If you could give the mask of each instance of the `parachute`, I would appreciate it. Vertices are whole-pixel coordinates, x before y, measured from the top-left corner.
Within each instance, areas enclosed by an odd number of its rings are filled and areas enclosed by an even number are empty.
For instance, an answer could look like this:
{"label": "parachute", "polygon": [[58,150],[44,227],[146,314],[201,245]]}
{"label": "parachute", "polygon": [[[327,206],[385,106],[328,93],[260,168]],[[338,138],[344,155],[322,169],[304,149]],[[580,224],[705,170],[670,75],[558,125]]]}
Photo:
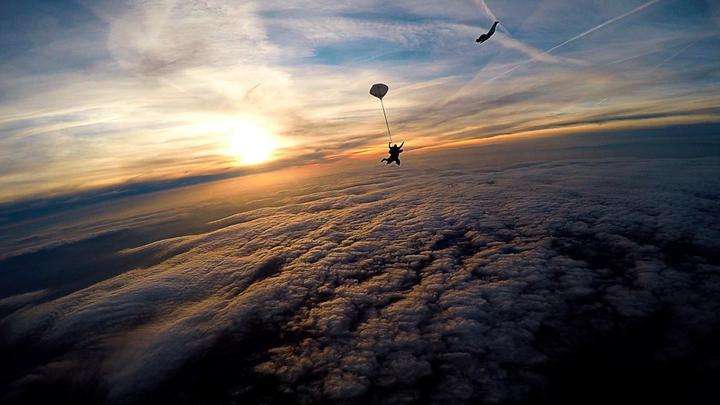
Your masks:
{"label": "parachute", "polygon": [[370,90],[370,94],[382,100],[382,98],[386,95],[390,88],[386,85],[381,83],[377,83],[372,86]]}
{"label": "parachute", "polygon": [[389,87],[387,85],[379,83],[372,85],[369,93],[380,100],[382,109],[386,124],[387,131],[389,142],[392,142],[392,138],[390,130],[386,112],[384,108],[383,98],[387,93],[389,91]]}

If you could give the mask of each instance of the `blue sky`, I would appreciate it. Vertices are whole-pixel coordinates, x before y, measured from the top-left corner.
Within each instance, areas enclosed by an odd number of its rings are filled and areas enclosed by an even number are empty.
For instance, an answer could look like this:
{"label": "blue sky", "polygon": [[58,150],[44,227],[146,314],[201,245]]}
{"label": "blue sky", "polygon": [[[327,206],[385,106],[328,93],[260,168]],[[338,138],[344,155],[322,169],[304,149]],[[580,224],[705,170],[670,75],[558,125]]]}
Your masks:
{"label": "blue sky", "polygon": [[[8,1],[0,9],[0,202],[72,193],[121,184],[163,181],[185,177],[240,173],[381,152],[385,140],[377,103],[366,92],[373,82],[387,82],[392,90],[385,100],[397,138],[408,139],[409,148],[448,146],[500,135],[647,127],[718,121],[720,102],[720,4],[709,1],[403,1],[360,1],[206,1],[108,2]],[[246,168],[231,151],[234,138],[271,137],[276,146],[271,160],[258,167]],[[503,23],[490,42],[479,46],[473,41],[496,17]]]}

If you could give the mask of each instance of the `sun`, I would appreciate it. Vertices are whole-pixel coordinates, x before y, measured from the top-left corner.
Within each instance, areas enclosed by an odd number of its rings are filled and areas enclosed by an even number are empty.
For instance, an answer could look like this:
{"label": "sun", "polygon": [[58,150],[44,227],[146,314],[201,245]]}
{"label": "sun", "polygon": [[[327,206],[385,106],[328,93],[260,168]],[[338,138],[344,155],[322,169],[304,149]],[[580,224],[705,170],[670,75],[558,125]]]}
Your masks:
{"label": "sun", "polygon": [[271,159],[277,147],[277,142],[267,129],[253,122],[247,121],[239,121],[230,129],[229,140],[229,153],[236,158],[239,163],[245,165],[256,165],[267,161]]}

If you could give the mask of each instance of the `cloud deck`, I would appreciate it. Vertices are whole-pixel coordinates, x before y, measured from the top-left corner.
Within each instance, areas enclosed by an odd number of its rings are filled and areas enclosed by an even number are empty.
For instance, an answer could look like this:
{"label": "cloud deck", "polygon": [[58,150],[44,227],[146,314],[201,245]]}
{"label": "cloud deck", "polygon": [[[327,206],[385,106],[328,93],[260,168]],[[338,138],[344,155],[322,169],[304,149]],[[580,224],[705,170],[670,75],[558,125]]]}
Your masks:
{"label": "cloud deck", "polygon": [[1,321],[4,347],[42,348],[30,369],[12,377],[8,397],[28,398],[36,387],[96,387],[86,396],[114,401],[138,400],[151,393],[161,399],[193,398],[202,386],[212,386],[214,397],[224,402],[255,400],[340,401],[479,401],[499,404],[530,399],[553,386],[552,370],[605,338],[644,328],[661,316],[656,354],[651,361],[659,368],[694,358],[719,326],[720,286],[720,208],[718,202],[720,159],[584,160],[522,165],[494,173],[446,168],[402,178],[389,174],[370,185],[357,175],[300,196],[289,196],[276,205],[222,219],[219,231],[162,240],[122,253],[126,255],[152,254],[165,259],[149,268],[139,268],[40,305],[24,307]]}

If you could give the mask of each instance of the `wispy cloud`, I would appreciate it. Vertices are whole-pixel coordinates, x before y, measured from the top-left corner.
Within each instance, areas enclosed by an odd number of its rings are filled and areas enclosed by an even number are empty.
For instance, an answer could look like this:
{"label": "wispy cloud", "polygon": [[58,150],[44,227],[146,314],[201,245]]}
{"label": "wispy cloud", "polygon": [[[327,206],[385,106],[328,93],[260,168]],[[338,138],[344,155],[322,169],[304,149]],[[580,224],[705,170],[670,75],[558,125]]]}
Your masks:
{"label": "wispy cloud", "polygon": [[[634,14],[660,1],[661,0],[651,0],[627,12],[612,18],[564,41],[543,51],[539,52],[530,59],[517,64],[499,74],[493,76],[486,80],[486,82],[496,80],[509,74],[527,65],[537,61],[546,61],[546,58],[553,52],[594,32]],[[473,80],[477,80],[481,74],[479,73]]]}
{"label": "wispy cloud", "polygon": [[[487,4],[485,0],[474,0],[475,4],[493,21],[491,22],[497,21],[501,21],[490,8]],[[504,32],[509,36],[512,35],[502,22],[498,27],[498,29]]]}
{"label": "wispy cloud", "polygon": [[[715,99],[701,90],[714,75],[712,54],[718,48],[717,5],[707,5],[712,10],[670,7],[675,2],[657,0],[629,5],[550,1],[536,6],[523,2],[452,1],[448,3],[400,1],[389,7],[373,0],[356,2],[308,1],[289,2],[271,1],[238,3],[214,0],[207,2],[86,2],[82,8],[73,3],[40,6],[27,3],[25,12],[47,22],[43,31],[28,20],[17,21],[1,44],[7,54],[0,66],[0,200],[12,200],[35,194],[81,190],[153,175],[158,179],[200,175],[232,169],[235,160],[227,153],[227,139],[233,120],[254,120],[270,128],[283,142],[284,161],[296,164],[300,155],[329,158],[381,148],[382,126],[366,88],[378,80],[391,84],[387,105],[398,137],[412,137],[408,145],[423,146],[455,134],[459,137],[483,136],[483,127],[519,130],[535,119],[551,125],[548,117],[561,110],[580,119],[588,112],[602,114],[618,102],[640,106],[666,103],[668,110],[677,109],[677,97],[708,107]],[[497,16],[506,24],[491,41],[478,48],[473,39]],[[59,22],[74,17],[72,30]],[[640,73],[659,66],[649,79]],[[604,33],[608,41],[600,41],[594,33]],[[681,47],[698,39],[697,46]]]}

